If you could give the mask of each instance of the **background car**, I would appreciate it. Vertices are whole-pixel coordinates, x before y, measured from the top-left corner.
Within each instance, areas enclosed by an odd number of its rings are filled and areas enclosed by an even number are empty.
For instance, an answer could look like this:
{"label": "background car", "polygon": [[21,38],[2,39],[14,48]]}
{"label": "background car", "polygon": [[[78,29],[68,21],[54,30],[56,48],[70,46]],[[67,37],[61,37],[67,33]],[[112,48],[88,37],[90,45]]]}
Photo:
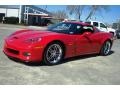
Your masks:
{"label": "background car", "polygon": [[120,38],[120,30],[116,30],[116,35],[119,40]]}
{"label": "background car", "polygon": [[100,30],[106,32],[112,33],[115,38],[116,36],[116,30],[112,28],[107,27],[103,22],[95,21],[86,21],[88,22],[84,22],[90,24],[96,27]]}
{"label": "background car", "polygon": [[91,54],[98,53],[102,55],[108,55],[111,49],[113,41],[113,35],[110,33],[102,32],[100,31],[96,28],[91,25],[85,23],[77,22],[61,22],[63,23],[59,23],[50,27],[46,30],[22,30],[15,32],[7,37],[5,40],[4,48],[3,50],[6,55],[10,57],[18,58],[20,60],[24,62],[39,62],[43,61],[45,64],[50,65],[54,65],[59,63],[60,61],[66,59],[64,58],[72,57],[80,55]]}

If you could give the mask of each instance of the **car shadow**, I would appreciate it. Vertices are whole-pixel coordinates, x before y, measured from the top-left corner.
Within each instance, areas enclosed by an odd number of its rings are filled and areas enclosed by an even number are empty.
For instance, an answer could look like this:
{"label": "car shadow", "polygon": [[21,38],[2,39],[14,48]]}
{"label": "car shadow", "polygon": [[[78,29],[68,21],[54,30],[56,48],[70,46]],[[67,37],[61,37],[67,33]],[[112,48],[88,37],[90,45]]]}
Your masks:
{"label": "car shadow", "polygon": [[[97,57],[101,55],[97,54],[89,54],[87,55],[82,55],[74,57],[68,58],[59,63],[60,64],[66,63],[71,61],[84,60],[88,58]],[[108,56],[114,53],[114,51],[110,51],[110,53],[106,56]]]}
{"label": "car shadow", "polygon": [[110,55],[114,53],[114,52],[115,51],[111,50],[108,55]]}
{"label": "car shadow", "polygon": [[12,57],[7,56],[10,60],[15,62],[18,63],[24,64],[28,66],[43,66],[45,64],[38,62],[25,62],[20,60],[20,59]]}
{"label": "car shadow", "polygon": [[[82,55],[69,58],[63,60],[59,63],[55,65],[58,65],[63,64],[68,62],[80,60],[85,60],[85,59],[99,56],[99,54],[90,54],[86,55]],[[49,66],[47,65],[42,62],[23,62],[20,60],[16,58],[8,57],[9,59],[18,63],[24,64],[28,66]],[[115,51],[110,51],[109,55],[113,54],[114,52]],[[107,54],[107,56],[108,56],[108,55]]]}

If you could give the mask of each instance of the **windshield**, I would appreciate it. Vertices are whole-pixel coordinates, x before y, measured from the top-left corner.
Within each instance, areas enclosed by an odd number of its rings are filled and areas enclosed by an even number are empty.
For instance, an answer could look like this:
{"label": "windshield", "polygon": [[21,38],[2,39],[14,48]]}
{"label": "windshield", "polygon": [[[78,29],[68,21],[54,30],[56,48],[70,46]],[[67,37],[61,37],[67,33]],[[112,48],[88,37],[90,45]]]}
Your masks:
{"label": "windshield", "polygon": [[66,32],[69,32],[72,26],[72,25],[73,24],[69,23],[61,22],[63,23],[59,23],[49,27],[48,28],[49,31],[60,32],[64,32],[62,33]]}

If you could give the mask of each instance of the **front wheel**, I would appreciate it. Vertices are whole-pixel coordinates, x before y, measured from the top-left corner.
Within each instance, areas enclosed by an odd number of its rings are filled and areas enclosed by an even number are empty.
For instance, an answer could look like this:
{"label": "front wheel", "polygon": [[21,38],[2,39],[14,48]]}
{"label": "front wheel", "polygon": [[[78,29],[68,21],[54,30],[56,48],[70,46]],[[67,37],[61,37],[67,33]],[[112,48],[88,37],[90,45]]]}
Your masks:
{"label": "front wheel", "polygon": [[63,56],[63,49],[61,44],[57,43],[53,43],[49,45],[46,49],[44,53],[44,63],[48,65],[53,65],[57,64],[62,60]]}
{"label": "front wheel", "polygon": [[112,45],[110,41],[106,41],[103,45],[100,52],[101,55],[105,56],[109,54],[111,50],[111,45]]}

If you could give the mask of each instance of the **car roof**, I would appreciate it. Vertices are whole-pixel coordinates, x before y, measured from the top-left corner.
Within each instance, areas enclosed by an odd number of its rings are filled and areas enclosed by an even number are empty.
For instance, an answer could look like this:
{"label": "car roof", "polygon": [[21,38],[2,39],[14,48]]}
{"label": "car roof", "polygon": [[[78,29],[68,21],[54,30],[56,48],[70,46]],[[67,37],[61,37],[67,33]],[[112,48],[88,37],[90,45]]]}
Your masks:
{"label": "car roof", "polygon": [[94,21],[90,20],[91,21],[85,21],[88,22],[93,22],[104,23],[100,21],[95,21],[94,19]]}
{"label": "car roof", "polygon": [[67,23],[70,23],[83,25],[88,25],[93,26],[87,23],[76,21],[67,21]]}

